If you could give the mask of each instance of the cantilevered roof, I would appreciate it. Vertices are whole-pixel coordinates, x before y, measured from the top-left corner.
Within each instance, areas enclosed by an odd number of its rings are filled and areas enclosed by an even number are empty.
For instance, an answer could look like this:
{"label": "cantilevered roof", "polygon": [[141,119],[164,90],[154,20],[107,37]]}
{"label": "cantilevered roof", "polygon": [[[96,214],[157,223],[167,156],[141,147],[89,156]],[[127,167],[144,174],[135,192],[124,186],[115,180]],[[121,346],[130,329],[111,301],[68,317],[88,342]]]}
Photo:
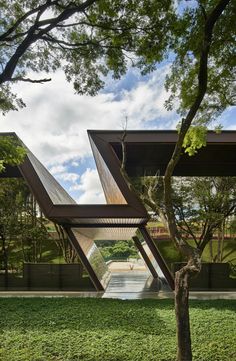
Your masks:
{"label": "cantilevered roof", "polygon": [[[124,135],[123,131],[97,131],[89,130],[88,134],[107,202],[103,205],[78,205],[31,152],[27,149],[27,155],[23,164],[17,167],[8,167],[1,176],[22,176],[26,181],[42,209],[46,217],[60,224],[84,226],[89,225],[104,227],[114,227],[118,226],[135,227],[141,224],[145,224],[148,218],[147,212],[141,202],[129,188],[120,170],[120,165],[122,156],[121,147],[121,140]],[[162,176],[178,136],[176,131],[127,131],[125,136],[126,150],[126,164],[127,172],[130,176],[155,175],[158,171]],[[207,146],[200,149],[196,156],[190,157],[184,153],[173,175],[194,176],[236,176],[236,131],[223,131],[219,134],[208,132],[207,139]],[[15,133],[0,133],[0,135],[12,136],[21,142]]]}
{"label": "cantilevered roof", "polygon": [[[158,173],[163,176],[167,164],[173,151],[178,135],[176,131],[163,131],[157,130],[145,131],[126,131],[125,141],[126,147],[126,168],[128,175],[133,176],[154,175]],[[207,135],[207,146],[200,149],[196,155],[191,157],[183,151],[182,156],[174,172],[175,176],[236,176],[236,131],[222,131],[219,135],[210,130]],[[112,148],[113,156],[115,155],[119,161],[122,159],[121,140],[124,135],[124,131],[104,131],[90,130],[88,133],[93,142],[99,145],[99,148],[103,154],[106,143],[106,149]]]}

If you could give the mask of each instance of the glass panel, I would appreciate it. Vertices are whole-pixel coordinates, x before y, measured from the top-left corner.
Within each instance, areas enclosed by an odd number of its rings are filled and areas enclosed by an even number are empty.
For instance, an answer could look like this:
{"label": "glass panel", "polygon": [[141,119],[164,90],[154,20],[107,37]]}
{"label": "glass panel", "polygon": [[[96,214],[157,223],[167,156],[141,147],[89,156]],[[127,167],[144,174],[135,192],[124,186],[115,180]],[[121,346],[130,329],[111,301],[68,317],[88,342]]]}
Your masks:
{"label": "glass panel", "polygon": [[92,239],[87,237],[84,235],[80,233],[78,229],[72,229],[73,233],[75,236],[79,244],[92,267],[97,277],[101,283],[105,289],[110,278],[110,273],[106,264],[98,248]]}

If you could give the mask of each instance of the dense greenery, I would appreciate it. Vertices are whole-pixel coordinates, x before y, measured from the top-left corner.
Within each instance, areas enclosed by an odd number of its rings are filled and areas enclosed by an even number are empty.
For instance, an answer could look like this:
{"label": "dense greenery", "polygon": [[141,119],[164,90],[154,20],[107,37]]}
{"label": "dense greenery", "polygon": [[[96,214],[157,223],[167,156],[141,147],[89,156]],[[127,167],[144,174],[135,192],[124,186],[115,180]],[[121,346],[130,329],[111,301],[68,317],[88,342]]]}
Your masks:
{"label": "dense greenery", "polygon": [[176,177],[173,183],[175,217],[179,230],[183,238],[192,239],[195,246],[201,254],[204,250],[207,244],[212,244],[213,237],[217,235],[218,243],[218,249],[215,255],[211,251],[211,260],[221,262],[223,259],[223,252],[224,240],[226,233],[231,233],[231,224],[234,224],[236,212],[236,177],[182,177],[179,179]]}
{"label": "dense greenery", "polygon": [[[198,250],[202,256],[202,260],[206,262],[236,262],[235,246],[236,198],[236,177],[173,177],[173,205],[175,218],[178,230],[185,242]],[[168,241],[169,237],[167,229],[168,228],[163,197],[163,177],[144,177],[142,178],[136,178],[134,184],[137,191],[146,204],[148,210],[152,209],[151,206],[155,204],[156,215],[155,213],[156,222],[150,222],[150,227],[154,228],[159,227],[164,233],[160,234],[160,239],[166,238],[167,242],[163,242],[162,246],[167,252],[166,256],[168,260],[174,262],[178,260],[185,259],[177,251],[173,244],[172,247]],[[156,236],[158,240],[158,234]]]}
{"label": "dense greenery", "polygon": [[[13,166],[22,163],[24,159],[26,152],[24,148],[14,137],[10,136],[0,136],[0,172],[4,172],[5,169],[7,165]],[[1,99],[0,98],[0,103],[1,103]]]}
{"label": "dense greenery", "polygon": [[3,179],[0,179],[0,268],[6,275],[9,273],[13,274],[22,272],[23,262],[38,263],[38,262],[67,263],[79,262],[75,251],[72,248],[67,238],[59,226],[56,227],[45,218],[40,209],[34,197],[30,192],[23,179]]}
{"label": "dense greenery", "polygon": [[[0,360],[9,361],[83,361],[175,361],[176,338],[175,333],[174,304],[172,300],[143,300],[127,301],[103,299],[55,298],[51,299],[45,298],[0,298],[0,305],[1,318],[0,323],[1,332],[0,339]],[[235,347],[236,339],[234,326],[236,321],[236,315],[235,311],[236,301],[216,300],[214,301],[190,301],[190,313],[192,321],[193,353],[195,361],[228,361],[236,358]]]}
{"label": "dense greenery", "polygon": [[120,259],[125,260],[129,258],[139,258],[139,255],[137,250],[132,240],[128,240],[126,241],[97,241],[96,243],[100,250],[105,260],[110,260],[114,259],[115,260]]}

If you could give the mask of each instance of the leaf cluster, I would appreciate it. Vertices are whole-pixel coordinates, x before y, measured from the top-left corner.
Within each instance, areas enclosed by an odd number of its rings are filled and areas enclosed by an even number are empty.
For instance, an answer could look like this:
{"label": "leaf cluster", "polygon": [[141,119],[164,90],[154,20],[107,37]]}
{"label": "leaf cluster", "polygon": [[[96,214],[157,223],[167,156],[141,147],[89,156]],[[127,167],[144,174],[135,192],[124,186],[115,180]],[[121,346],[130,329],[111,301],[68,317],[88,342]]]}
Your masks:
{"label": "leaf cluster", "polygon": [[[201,52],[203,48],[205,23],[209,15],[219,2],[215,0],[209,1],[198,1],[194,2],[194,6],[190,5],[185,6],[173,26],[173,34],[171,48],[174,55],[174,61],[166,81],[166,89],[170,92],[170,96],[166,104],[167,109],[171,109],[177,105],[178,113],[183,117],[185,116],[197,94],[199,81],[198,74]],[[236,7],[235,2],[231,1],[227,6],[215,25],[212,36],[210,52],[208,57],[207,82],[207,91],[192,125],[206,125],[215,120],[227,107],[235,105],[236,99],[235,95],[236,93],[235,81],[236,77],[235,46],[235,34],[234,27],[236,12]],[[181,5],[185,2],[179,1]]]}
{"label": "leaf cluster", "polygon": [[11,136],[0,136],[0,172],[4,171],[6,165],[14,166],[19,164],[23,162],[24,158],[25,158],[26,152],[25,148],[13,137]]}

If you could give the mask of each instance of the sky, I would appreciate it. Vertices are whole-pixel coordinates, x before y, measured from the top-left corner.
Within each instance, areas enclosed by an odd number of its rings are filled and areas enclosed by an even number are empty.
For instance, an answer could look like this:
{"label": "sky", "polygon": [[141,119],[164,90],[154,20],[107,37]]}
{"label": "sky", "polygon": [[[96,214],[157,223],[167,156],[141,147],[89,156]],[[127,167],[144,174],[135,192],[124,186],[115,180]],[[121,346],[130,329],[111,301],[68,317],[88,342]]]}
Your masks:
{"label": "sky", "polygon": [[[58,181],[79,204],[105,203],[105,200],[93,158],[87,134],[87,129],[98,129],[119,130],[123,129],[126,116],[128,120],[128,129],[175,129],[179,119],[175,111],[167,111],[164,106],[164,102],[169,97],[164,87],[164,79],[169,70],[169,65],[165,64],[158,67],[156,71],[144,77],[135,69],[130,69],[122,79],[114,81],[111,77],[107,79],[105,87],[99,94],[93,97],[89,96],[81,96],[74,93],[72,84],[67,83],[63,74],[60,70],[51,75],[53,81],[43,84],[18,83],[14,87],[15,92],[22,97],[27,106],[23,110],[9,112],[6,116],[0,116],[1,132],[10,131],[16,132],[21,139],[54,176]],[[236,108],[230,108],[222,114],[220,121],[224,129],[236,129]]]}

